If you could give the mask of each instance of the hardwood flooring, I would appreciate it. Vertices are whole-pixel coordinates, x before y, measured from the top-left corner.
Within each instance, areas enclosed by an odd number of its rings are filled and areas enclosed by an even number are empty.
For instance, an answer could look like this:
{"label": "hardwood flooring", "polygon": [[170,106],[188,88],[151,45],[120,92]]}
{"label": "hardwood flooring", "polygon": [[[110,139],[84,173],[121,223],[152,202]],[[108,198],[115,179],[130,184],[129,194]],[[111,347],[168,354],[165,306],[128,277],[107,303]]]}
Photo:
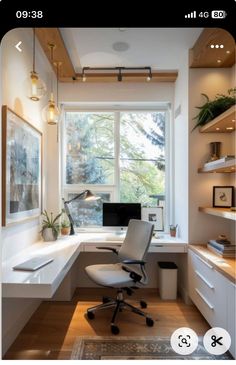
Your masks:
{"label": "hardwood flooring", "polygon": [[[43,302],[26,325],[6,354],[4,359],[70,359],[70,357],[74,342],[77,336],[95,335],[102,336],[111,336],[110,329],[111,310],[97,312],[94,320],[88,320],[85,315],[87,308],[100,303],[102,295],[109,295],[114,296],[115,291],[109,291],[106,289],[78,289],[75,294],[71,302]],[[144,318],[131,313],[127,311],[123,311],[119,314],[117,323],[120,329],[120,336],[170,336],[174,330],[180,327],[190,327],[199,335],[203,335],[209,328],[209,326],[198,310],[193,306],[184,304],[181,298],[176,301],[161,301],[155,289],[145,289],[139,290],[131,297],[126,298],[131,304],[138,305],[138,301],[142,296],[148,303],[148,308],[144,310],[151,315],[155,322],[154,327],[147,327]]]}

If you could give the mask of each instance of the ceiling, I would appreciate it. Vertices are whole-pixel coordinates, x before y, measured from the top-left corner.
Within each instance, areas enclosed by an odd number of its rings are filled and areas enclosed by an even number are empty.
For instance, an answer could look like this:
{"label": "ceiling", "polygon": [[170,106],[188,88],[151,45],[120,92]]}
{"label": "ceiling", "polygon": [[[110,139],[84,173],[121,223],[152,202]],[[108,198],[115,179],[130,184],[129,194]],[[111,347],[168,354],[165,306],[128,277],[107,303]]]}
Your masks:
{"label": "ceiling", "polygon": [[79,73],[83,67],[140,67],[151,66],[154,71],[178,70],[181,64],[183,57],[194,44],[202,31],[202,28],[106,28],[59,28],[76,73]]}
{"label": "ceiling", "polygon": [[[120,81],[117,75],[117,68],[126,68],[125,76],[122,81],[129,82],[174,82],[178,75],[178,71],[189,54],[189,67],[203,68],[232,67],[235,62],[235,42],[232,36],[225,30],[218,28],[102,28],[35,28],[36,34],[45,53],[56,74],[58,72],[57,65],[61,64],[60,71],[57,76],[61,82],[111,82]],[[152,68],[152,77],[148,79],[147,71],[127,72],[127,68]],[[84,68],[112,68],[112,70],[100,70],[86,75],[82,72]],[[49,45],[55,45],[54,56],[52,61]]]}

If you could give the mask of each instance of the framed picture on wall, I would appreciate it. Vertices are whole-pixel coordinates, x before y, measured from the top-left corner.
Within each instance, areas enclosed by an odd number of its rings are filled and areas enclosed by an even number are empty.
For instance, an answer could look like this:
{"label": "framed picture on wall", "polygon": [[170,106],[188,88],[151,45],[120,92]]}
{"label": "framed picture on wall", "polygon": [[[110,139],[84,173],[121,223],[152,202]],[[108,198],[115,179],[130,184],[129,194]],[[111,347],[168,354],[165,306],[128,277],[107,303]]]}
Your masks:
{"label": "framed picture on wall", "polygon": [[229,208],[233,206],[233,193],[234,187],[232,186],[213,186],[213,207],[216,207]]}
{"label": "framed picture on wall", "polygon": [[142,207],[142,220],[147,221],[153,224],[154,224],[154,230],[159,231],[163,231],[164,229],[163,211],[163,207]]}
{"label": "framed picture on wall", "polygon": [[2,225],[5,226],[39,216],[41,213],[42,198],[41,194],[42,170],[42,134],[28,122],[6,106],[2,106],[2,111]]}

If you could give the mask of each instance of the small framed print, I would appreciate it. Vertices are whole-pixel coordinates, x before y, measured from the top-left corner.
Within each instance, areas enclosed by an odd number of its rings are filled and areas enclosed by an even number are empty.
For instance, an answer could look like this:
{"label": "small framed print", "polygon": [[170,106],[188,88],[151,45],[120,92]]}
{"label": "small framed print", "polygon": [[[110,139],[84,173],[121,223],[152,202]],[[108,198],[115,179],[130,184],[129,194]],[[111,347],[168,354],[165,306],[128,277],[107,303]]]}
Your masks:
{"label": "small framed print", "polygon": [[154,224],[154,230],[158,231],[162,231],[164,230],[163,211],[163,207],[142,207],[142,220],[147,221],[153,224]]}
{"label": "small framed print", "polygon": [[213,186],[213,207],[216,207],[229,208],[233,206],[233,195],[234,187],[232,186]]}

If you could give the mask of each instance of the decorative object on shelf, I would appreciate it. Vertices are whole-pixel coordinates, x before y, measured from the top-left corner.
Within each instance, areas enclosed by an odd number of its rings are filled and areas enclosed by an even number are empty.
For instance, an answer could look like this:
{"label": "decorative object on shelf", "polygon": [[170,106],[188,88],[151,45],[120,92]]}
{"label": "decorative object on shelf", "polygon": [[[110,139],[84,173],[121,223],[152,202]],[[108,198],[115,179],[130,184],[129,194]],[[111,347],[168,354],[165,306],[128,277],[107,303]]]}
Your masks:
{"label": "decorative object on shelf", "polygon": [[59,221],[60,216],[61,218],[62,212],[58,214],[54,219],[53,214],[54,213],[50,213],[50,217],[46,210],[43,210],[45,211],[41,214],[43,215],[42,228],[41,233],[44,240],[45,241],[55,241],[58,237],[60,228]]}
{"label": "decorative object on shelf", "polygon": [[69,235],[70,231],[70,222],[68,217],[65,211],[65,209],[62,209],[62,218],[60,228],[61,226],[61,234],[64,235]]}
{"label": "decorative object on shelf", "polygon": [[221,235],[215,240],[209,240],[207,245],[208,249],[220,256],[223,257],[235,257],[235,252],[236,252],[235,248],[236,246],[229,241],[225,235]]}
{"label": "decorative object on shelf", "polygon": [[172,237],[176,237],[177,230],[178,224],[176,225],[170,225],[170,236]]}
{"label": "decorative object on shelf", "polygon": [[[43,109],[42,113],[43,119],[46,123],[50,125],[57,125],[60,117],[60,111],[56,104],[54,99],[53,88],[53,73],[52,71],[51,80],[51,88],[50,99],[48,102],[48,103]],[[51,61],[52,65],[54,63],[53,56],[53,52],[55,48],[55,45],[53,44],[48,44],[49,47],[51,55]],[[58,76],[57,78],[57,100],[58,98]],[[58,72],[59,62],[57,68],[57,74]]]}
{"label": "decorative object on shelf", "polygon": [[34,127],[27,121],[6,106],[2,106],[2,111],[2,225],[6,226],[12,223],[16,223],[31,218],[39,217],[41,213],[41,200],[42,146],[42,133]]}
{"label": "decorative object on shelf", "polygon": [[158,231],[162,231],[164,230],[163,213],[163,207],[142,207],[142,211],[141,216],[142,214],[142,220],[147,221],[154,224],[154,230]]}
{"label": "decorative object on shelf", "polygon": [[228,90],[228,95],[218,94],[216,96],[214,100],[210,101],[209,97],[205,94],[200,94],[203,95],[206,99],[206,103],[201,106],[202,107],[196,107],[201,110],[200,111],[198,115],[194,118],[192,119],[197,119],[197,123],[191,131],[195,130],[198,126],[203,126],[228,109],[236,103],[236,87]]}
{"label": "decorative object on shelf", "polygon": [[213,207],[229,208],[233,206],[233,195],[234,187],[232,186],[213,186]]}
{"label": "decorative object on shelf", "polygon": [[70,235],[74,235],[75,234],[74,227],[74,221],[71,215],[69,208],[69,204],[73,201],[78,200],[76,199],[81,200],[92,201],[100,199],[100,197],[99,196],[95,196],[90,190],[85,190],[71,199],[67,201],[63,198],[64,208],[67,215],[69,219],[70,223]]}
{"label": "decorative object on shelf", "polygon": [[235,159],[235,155],[225,155],[227,156],[223,156],[218,159],[212,160],[204,164],[204,167],[213,167],[218,164],[222,163],[222,164],[227,162],[228,161],[233,160]]}
{"label": "decorative object on shelf", "polygon": [[30,73],[30,77],[26,80],[27,96],[33,101],[38,101],[45,95],[47,90],[46,87],[45,83],[40,79],[38,74],[35,69],[35,28],[33,28],[33,63],[32,70]]}
{"label": "decorative object on shelf", "polygon": [[210,157],[208,161],[206,162],[209,162],[214,161],[219,159],[220,157],[221,142],[210,142]]}

